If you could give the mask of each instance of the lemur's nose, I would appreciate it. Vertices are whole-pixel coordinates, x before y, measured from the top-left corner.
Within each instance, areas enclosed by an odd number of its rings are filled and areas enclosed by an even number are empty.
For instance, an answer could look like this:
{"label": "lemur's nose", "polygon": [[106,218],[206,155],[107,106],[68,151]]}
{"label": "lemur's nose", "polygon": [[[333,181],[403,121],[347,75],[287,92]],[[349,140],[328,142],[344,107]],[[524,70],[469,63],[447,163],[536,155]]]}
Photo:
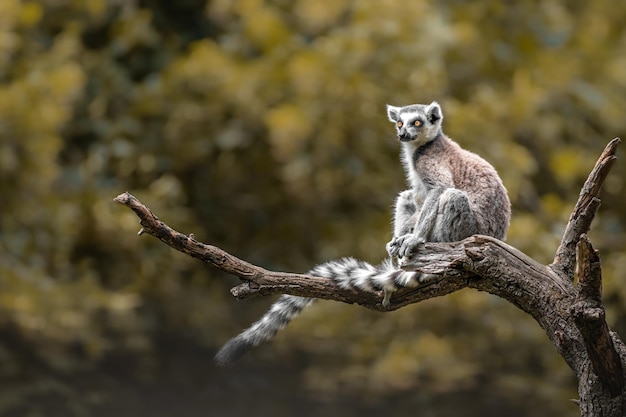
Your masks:
{"label": "lemur's nose", "polygon": [[408,139],[409,137],[409,136],[408,132],[404,131],[405,132],[400,132],[398,135],[399,138],[402,139]]}

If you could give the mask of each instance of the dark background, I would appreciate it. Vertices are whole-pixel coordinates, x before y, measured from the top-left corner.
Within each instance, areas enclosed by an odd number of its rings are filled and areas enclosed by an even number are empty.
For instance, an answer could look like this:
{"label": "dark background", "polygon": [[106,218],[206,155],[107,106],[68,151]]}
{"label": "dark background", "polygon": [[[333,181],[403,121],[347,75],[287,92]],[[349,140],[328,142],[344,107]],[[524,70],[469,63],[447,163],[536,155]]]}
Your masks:
{"label": "dark background", "polygon": [[[271,299],[236,302],[227,291],[236,281],[146,236],[137,239],[138,220],[130,210],[114,204],[111,199],[128,189],[172,227],[269,269],[303,272],[320,262],[345,255],[380,262],[391,234],[390,211],[394,196],[405,186],[393,127],[387,120],[384,106],[439,101],[444,109],[444,130],[464,147],[482,155],[498,169],[510,193],[514,213],[507,241],[541,262],[550,262],[582,183],[606,143],[626,130],[626,3],[603,0],[588,2],[517,2],[288,0],[265,1],[1,0],[0,9],[0,414],[10,416],[481,416],[576,416],[576,380],[536,323],[507,302],[469,289],[386,314],[331,302],[319,302],[273,340],[230,369],[216,369],[211,358],[219,347],[266,311]],[[589,235],[603,258],[605,299],[610,327],[626,335],[624,163],[619,160],[605,186],[602,207]]]}

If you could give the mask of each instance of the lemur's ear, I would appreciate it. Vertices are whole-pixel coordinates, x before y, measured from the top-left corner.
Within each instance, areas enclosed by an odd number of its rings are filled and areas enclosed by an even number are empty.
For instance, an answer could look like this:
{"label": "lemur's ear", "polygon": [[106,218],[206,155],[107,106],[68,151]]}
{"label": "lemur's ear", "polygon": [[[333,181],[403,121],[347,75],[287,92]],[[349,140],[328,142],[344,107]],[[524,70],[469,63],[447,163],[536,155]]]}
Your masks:
{"label": "lemur's ear", "polygon": [[399,115],[400,107],[390,106],[392,105],[387,105],[387,113],[388,117],[391,122],[396,123],[399,119]]}
{"label": "lemur's ear", "polygon": [[436,123],[438,121],[443,119],[443,116],[441,108],[439,104],[435,101],[433,101],[428,107],[426,113],[427,120],[432,124]]}

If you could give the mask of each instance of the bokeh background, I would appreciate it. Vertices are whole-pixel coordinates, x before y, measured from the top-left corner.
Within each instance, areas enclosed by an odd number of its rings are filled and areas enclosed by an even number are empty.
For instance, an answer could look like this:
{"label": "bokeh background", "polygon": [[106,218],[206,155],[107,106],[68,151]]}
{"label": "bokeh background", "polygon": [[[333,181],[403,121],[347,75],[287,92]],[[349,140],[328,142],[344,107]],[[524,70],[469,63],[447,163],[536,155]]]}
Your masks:
{"label": "bokeh background", "polygon": [[[129,190],[172,227],[269,269],[302,272],[320,262],[346,255],[379,262],[391,235],[390,212],[394,195],[405,187],[393,126],[387,120],[384,106],[439,101],[444,109],[444,130],[463,146],[483,156],[498,169],[510,193],[514,212],[508,242],[541,262],[550,263],[580,187],[607,141],[626,132],[626,3],[611,1],[360,1],[338,0],[1,0],[0,5],[0,415],[15,416],[460,416],[576,416],[576,380],[534,320],[504,301],[471,289],[385,314],[332,302],[319,302],[273,340],[230,369],[216,368],[211,360],[218,347],[261,315],[273,300],[265,298],[236,303],[227,290],[238,281],[170,249],[149,236],[137,237],[138,221],[132,211],[111,202],[116,195]],[[603,204],[589,236],[603,258],[605,299],[610,326],[626,337],[624,161],[618,161],[603,190]]]}

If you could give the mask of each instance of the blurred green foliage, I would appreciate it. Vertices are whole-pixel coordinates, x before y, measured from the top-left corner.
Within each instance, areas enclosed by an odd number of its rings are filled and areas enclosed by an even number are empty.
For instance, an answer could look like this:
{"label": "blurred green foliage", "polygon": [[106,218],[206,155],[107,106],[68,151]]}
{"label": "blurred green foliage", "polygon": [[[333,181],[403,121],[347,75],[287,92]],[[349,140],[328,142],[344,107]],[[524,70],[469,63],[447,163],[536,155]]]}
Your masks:
{"label": "blurred green foliage", "polygon": [[[319,261],[352,255],[375,263],[384,257],[393,198],[405,186],[394,133],[385,116],[384,103],[399,105],[438,100],[444,108],[446,133],[496,165],[509,191],[514,210],[508,242],[542,262],[550,262],[581,184],[606,142],[626,131],[626,5],[606,0],[588,2],[331,1],[191,0],[1,0],[0,5],[0,371],[0,415],[150,415],[232,415],[372,415],[394,410],[396,415],[414,414],[417,407],[429,415],[470,415],[576,415],[576,408],[566,400],[577,396],[574,378],[535,322],[502,300],[469,290],[383,315],[336,303],[320,302],[267,346],[259,349],[234,370],[216,370],[210,362],[215,349],[263,313],[271,300],[234,303],[227,290],[235,281],[147,237],[137,238],[138,222],[133,213],[112,203],[114,196],[129,189],[171,226],[268,268],[303,272]],[[604,261],[605,295],[611,327],[626,335],[624,179],[626,168],[620,161],[609,178],[591,236]],[[244,394],[257,406],[247,409],[235,399]]]}

